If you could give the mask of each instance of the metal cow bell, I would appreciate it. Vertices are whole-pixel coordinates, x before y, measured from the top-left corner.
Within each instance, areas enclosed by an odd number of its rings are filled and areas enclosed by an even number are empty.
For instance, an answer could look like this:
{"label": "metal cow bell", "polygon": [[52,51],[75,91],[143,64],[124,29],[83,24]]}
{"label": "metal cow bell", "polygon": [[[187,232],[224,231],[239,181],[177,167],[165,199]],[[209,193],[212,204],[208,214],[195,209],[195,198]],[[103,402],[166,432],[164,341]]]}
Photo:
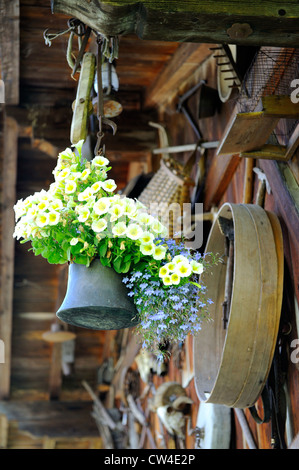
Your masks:
{"label": "metal cow bell", "polygon": [[113,268],[103,266],[99,259],[95,259],[89,267],[75,263],[69,264],[68,283],[65,299],[56,314],[61,321],[79,327],[98,330],[113,330],[134,327],[139,323],[138,313],[133,301],[128,295],[128,290],[122,281],[122,275],[117,273]]}

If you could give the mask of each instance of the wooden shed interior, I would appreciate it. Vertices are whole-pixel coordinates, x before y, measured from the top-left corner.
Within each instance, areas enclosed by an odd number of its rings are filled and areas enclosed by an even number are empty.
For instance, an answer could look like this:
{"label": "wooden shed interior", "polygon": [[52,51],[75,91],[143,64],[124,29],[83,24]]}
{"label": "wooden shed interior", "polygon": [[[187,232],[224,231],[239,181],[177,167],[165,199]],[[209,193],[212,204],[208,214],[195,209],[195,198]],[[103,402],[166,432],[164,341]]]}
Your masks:
{"label": "wooden shed interior", "polygon": [[[1,215],[0,368],[0,449],[188,449],[214,448],[247,449],[299,448],[299,443],[299,177],[299,37],[298,32],[299,6],[297,1],[245,2],[203,2],[170,0],[162,2],[148,1],[2,0],[0,4],[0,115]],[[196,148],[196,160],[189,174],[195,182],[189,195],[193,202],[203,203],[203,250],[219,209],[226,203],[258,206],[276,215],[281,225],[283,275],[278,279],[277,298],[281,292],[281,313],[275,349],[265,388],[271,400],[269,417],[263,395],[256,400],[257,418],[252,409],[206,404],[198,396],[195,380],[197,372],[193,337],[172,348],[170,359],[165,363],[140,364],[140,346],[132,329],[100,331],[75,327],[59,322],[55,314],[65,296],[68,265],[52,265],[12,238],[15,222],[13,208],[16,201],[50,185],[58,153],[71,145],[71,132],[80,72],[72,73],[68,51],[70,33],[69,22],[73,18],[106,36],[118,38],[118,57],[113,61],[119,85],[115,96],[123,111],[112,119],[118,127],[114,136],[108,125],[104,135],[106,155],[112,166],[110,174],[121,192],[138,190],[139,175],[148,175],[147,184],[159,170],[161,159],[166,154],[183,165]],[[153,407],[155,392],[164,384],[174,382],[184,388],[186,397],[183,435],[169,433]],[[96,43],[92,33],[85,49],[95,53]],[[53,333],[58,329],[63,337],[58,341]],[[73,50],[78,55],[76,35]],[[96,130],[90,137],[93,145]],[[262,331],[266,340],[269,330]]]}

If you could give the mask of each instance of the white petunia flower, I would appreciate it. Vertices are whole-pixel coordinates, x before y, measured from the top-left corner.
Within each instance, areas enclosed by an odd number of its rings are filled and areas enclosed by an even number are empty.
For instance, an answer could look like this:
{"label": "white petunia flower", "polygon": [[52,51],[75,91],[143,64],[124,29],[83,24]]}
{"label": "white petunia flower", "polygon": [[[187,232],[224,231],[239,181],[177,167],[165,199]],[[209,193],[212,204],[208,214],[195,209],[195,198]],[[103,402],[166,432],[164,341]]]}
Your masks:
{"label": "white petunia flower", "polygon": [[80,172],[74,171],[68,176],[68,180],[76,181],[81,178],[82,173]]}
{"label": "white petunia flower", "polygon": [[85,181],[88,177],[91,172],[90,169],[87,168],[81,173],[80,178],[81,180]]}
{"label": "white petunia flower", "polygon": [[61,210],[63,208],[63,204],[61,200],[59,199],[54,199],[49,205],[49,211],[50,209],[52,210],[56,210],[54,211]]}
{"label": "white petunia flower", "polygon": [[171,262],[168,263],[163,266],[168,267],[166,268],[170,271],[168,272],[173,272],[175,269],[175,265],[176,267],[175,263]]}
{"label": "white petunia flower", "polygon": [[110,207],[110,205],[111,203],[109,198],[107,198],[103,197],[96,202],[93,207],[94,212],[98,215],[101,215],[107,213]]}
{"label": "white petunia flower", "polygon": [[93,196],[93,194],[90,187],[87,187],[84,191],[78,194],[78,200],[82,202],[85,201],[87,201],[89,198]]}
{"label": "white petunia flower", "polygon": [[127,237],[133,240],[138,240],[142,234],[143,232],[141,227],[137,224],[133,224],[135,223],[128,225],[127,233]]}
{"label": "white petunia flower", "polygon": [[144,212],[137,214],[136,220],[142,225],[148,225],[151,221],[151,217],[148,213]]}
{"label": "white petunia flower", "polygon": [[169,276],[165,276],[161,279],[163,280],[163,284],[166,285],[170,285],[172,284],[171,277]]}
{"label": "white petunia flower", "polygon": [[156,260],[160,260],[165,258],[166,254],[166,248],[165,248],[162,246],[156,246],[154,251],[153,254],[153,258]]}
{"label": "white petunia flower", "polygon": [[74,156],[74,154],[71,148],[66,148],[65,150],[59,153],[58,158],[59,159],[70,159],[72,160]]}
{"label": "white petunia flower", "polygon": [[66,168],[61,171],[56,173],[55,176],[57,181],[61,181],[65,179],[69,176],[70,172],[70,169],[68,168]]}
{"label": "white petunia flower", "polygon": [[155,245],[153,243],[150,243],[146,244],[142,244],[140,247],[140,251],[145,255],[152,255],[154,253],[155,249]]}
{"label": "white petunia flower", "polygon": [[114,221],[121,217],[124,213],[124,207],[120,204],[115,204],[109,209],[109,213],[111,216],[110,220],[113,222]]}
{"label": "white petunia flower", "polygon": [[102,186],[102,182],[100,181],[96,182],[91,186],[91,189],[93,193],[97,193],[101,188]]}
{"label": "white petunia flower", "polygon": [[91,161],[92,165],[93,165],[97,167],[104,167],[109,165],[109,161],[106,157],[102,156],[97,156]]}
{"label": "white petunia flower", "polygon": [[193,273],[197,274],[201,274],[203,272],[204,268],[203,264],[195,261],[196,260],[192,260],[190,263],[190,264],[192,268]]}
{"label": "white petunia flower", "polygon": [[76,182],[74,181],[67,181],[65,187],[65,193],[67,194],[71,194],[75,192],[77,188]]}
{"label": "white petunia flower", "polygon": [[145,231],[140,238],[141,243],[145,244],[150,243],[154,240],[154,235],[151,233],[147,231]]}
{"label": "white petunia flower", "polygon": [[49,204],[49,202],[45,200],[46,201],[42,200],[44,201],[39,202],[37,206],[38,210],[40,211],[44,211],[48,208]]}
{"label": "white petunia flower", "polygon": [[35,221],[37,226],[39,227],[43,227],[47,225],[48,225],[49,219],[49,217],[48,213],[43,212],[38,215],[37,216]]}
{"label": "white petunia flower", "polygon": [[30,220],[34,219],[36,216],[38,212],[38,209],[36,204],[34,204],[28,209],[26,217],[27,218]]}
{"label": "white petunia flower", "polygon": [[173,263],[177,264],[181,262],[189,263],[188,259],[185,256],[181,255],[176,255],[172,260]]}
{"label": "white petunia flower", "polygon": [[82,207],[84,208],[80,208],[79,213],[78,221],[83,222],[84,222],[89,218],[90,214],[90,212],[88,208],[86,207]]}
{"label": "white petunia flower", "polygon": [[170,277],[171,279],[171,283],[175,285],[178,285],[180,282],[180,276],[178,274],[174,273],[172,273]]}
{"label": "white petunia flower", "polygon": [[118,222],[112,229],[112,233],[117,236],[120,237],[125,235],[126,233],[127,228],[125,223],[123,222]]}
{"label": "white petunia flower", "polygon": [[166,276],[169,276],[169,270],[167,266],[168,265],[163,265],[165,266],[161,266],[159,270],[159,277],[163,277],[162,278]]}
{"label": "white petunia flower", "polygon": [[50,211],[48,215],[49,217],[49,225],[57,225],[60,219],[60,215],[59,212],[55,211],[51,211],[51,213]]}
{"label": "white petunia flower", "polygon": [[182,261],[177,264],[176,265],[175,269],[175,273],[179,275],[181,277],[187,277],[191,275],[192,271],[191,264],[190,266],[189,262]]}
{"label": "white petunia flower", "polygon": [[109,179],[102,183],[102,185],[103,189],[107,192],[112,192],[118,187],[113,179]]}
{"label": "white petunia flower", "polygon": [[79,239],[77,238],[72,238],[70,241],[70,245],[74,246],[78,243]]}
{"label": "white petunia flower", "polygon": [[103,231],[105,230],[107,226],[107,222],[104,218],[96,220],[92,223],[92,227],[91,225],[93,231],[98,233]]}

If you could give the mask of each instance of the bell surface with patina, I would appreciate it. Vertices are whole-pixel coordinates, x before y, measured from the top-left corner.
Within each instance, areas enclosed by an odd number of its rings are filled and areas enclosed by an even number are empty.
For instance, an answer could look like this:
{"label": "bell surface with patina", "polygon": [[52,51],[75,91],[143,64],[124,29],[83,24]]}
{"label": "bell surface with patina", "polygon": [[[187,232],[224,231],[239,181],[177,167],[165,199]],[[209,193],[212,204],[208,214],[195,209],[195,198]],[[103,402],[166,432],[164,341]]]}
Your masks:
{"label": "bell surface with patina", "polygon": [[122,275],[118,273],[112,268],[103,266],[98,258],[88,267],[74,263],[69,264],[68,284],[65,299],[56,314],[59,319],[66,323],[79,327],[98,330],[113,330],[134,327],[139,323],[138,313],[133,301],[128,295],[128,289],[122,281]]}

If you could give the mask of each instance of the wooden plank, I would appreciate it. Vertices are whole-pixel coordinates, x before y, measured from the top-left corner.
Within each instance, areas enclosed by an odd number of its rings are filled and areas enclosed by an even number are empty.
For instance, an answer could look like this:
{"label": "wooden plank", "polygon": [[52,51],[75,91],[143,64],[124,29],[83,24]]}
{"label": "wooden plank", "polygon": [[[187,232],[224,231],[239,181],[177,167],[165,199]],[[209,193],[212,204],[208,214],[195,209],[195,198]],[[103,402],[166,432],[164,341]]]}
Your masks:
{"label": "wooden plank", "polygon": [[276,116],[272,117],[273,116],[268,117],[262,112],[243,113],[239,113],[233,116],[225,131],[221,142],[217,150],[217,155],[227,155],[235,153],[239,153],[248,151],[258,149],[264,145],[276,126],[280,118]]}
{"label": "wooden plank", "polygon": [[246,158],[261,159],[280,160],[285,161],[287,160],[286,156],[287,152],[286,153],[287,148],[286,146],[280,145],[265,144],[260,148],[250,151],[241,152],[239,156]]}
{"label": "wooden plank", "polygon": [[254,45],[289,46],[298,44],[298,34],[297,19],[299,15],[299,6],[294,0],[281,2],[275,0],[264,2],[254,1],[246,2],[224,0],[215,2],[208,0],[186,0],[182,2],[178,0],[167,0],[162,2],[158,0],[144,0],[140,2],[133,0],[106,0],[99,2],[85,2],[83,6],[81,0],[51,0],[52,12],[74,16],[97,31],[109,36],[123,35],[135,33],[143,39],[186,42],[223,44],[228,42],[232,44]]}
{"label": "wooden plank", "polygon": [[151,86],[147,89],[145,100],[145,106],[149,107],[158,105],[160,106],[176,95],[183,81],[190,77],[200,66],[206,59],[212,55],[212,52],[207,44],[181,44],[177,49],[165,67]]}
{"label": "wooden plank", "polygon": [[5,104],[16,105],[19,103],[19,50],[20,52],[19,39],[20,35],[19,30],[19,0],[1,0],[0,5],[0,59],[1,71],[0,78],[4,81],[5,91]]}
{"label": "wooden plank", "polygon": [[0,301],[0,338],[4,342],[5,350],[5,362],[0,365],[0,399],[8,398],[10,390],[11,348],[13,300],[14,266],[14,242],[13,235],[15,222],[12,208],[16,201],[16,178],[18,143],[18,126],[15,120],[10,118],[4,118],[4,125],[2,131],[0,126],[0,139],[2,142],[0,153],[1,177],[1,188],[0,211],[1,225],[0,254],[1,258],[0,263],[1,282]]}
{"label": "wooden plank", "polygon": [[265,116],[273,116],[273,117],[277,116],[280,118],[288,118],[290,119],[295,118],[299,118],[299,103],[293,103],[290,98],[290,96],[276,95],[271,95],[267,96],[262,96],[262,106],[263,112]]}
{"label": "wooden plank", "polygon": [[213,206],[217,206],[219,203],[240,163],[241,159],[238,154],[233,154],[235,155],[224,156],[220,158],[216,156],[212,159],[211,165],[207,174],[205,188],[204,210],[207,211]]}

